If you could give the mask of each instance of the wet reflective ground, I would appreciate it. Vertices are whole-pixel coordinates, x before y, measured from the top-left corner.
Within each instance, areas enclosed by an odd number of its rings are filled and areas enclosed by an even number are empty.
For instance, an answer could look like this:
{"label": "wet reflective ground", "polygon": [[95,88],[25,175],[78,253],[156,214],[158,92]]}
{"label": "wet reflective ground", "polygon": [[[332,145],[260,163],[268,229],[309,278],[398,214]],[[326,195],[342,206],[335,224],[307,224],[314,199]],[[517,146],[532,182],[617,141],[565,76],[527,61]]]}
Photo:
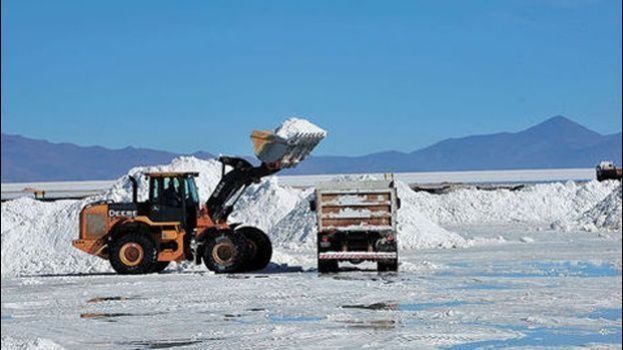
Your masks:
{"label": "wet reflective ground", "polygon": [[313,270],[292,273],[290,269],[268,273],[229,276],[204,273],[171,273],[143,276],[118,276],[114,275],[39,277],[2,280],[2,336],[18,339],[44,338],[68,348],[205,348],[220,347],[243,348],[353,348],[365,346],[376,348],[453,348],[466,349],[512,347],[566,347],[598,344],[621,347],[621,242],[588,237],[579,240],[575,236],[573,241],[549,240],[528,244],[511,242],[495,246],[445,250],[431,250],[400,254],[403,264],[398,274],[378,274],[372,271],[352,271],[320,276]]}

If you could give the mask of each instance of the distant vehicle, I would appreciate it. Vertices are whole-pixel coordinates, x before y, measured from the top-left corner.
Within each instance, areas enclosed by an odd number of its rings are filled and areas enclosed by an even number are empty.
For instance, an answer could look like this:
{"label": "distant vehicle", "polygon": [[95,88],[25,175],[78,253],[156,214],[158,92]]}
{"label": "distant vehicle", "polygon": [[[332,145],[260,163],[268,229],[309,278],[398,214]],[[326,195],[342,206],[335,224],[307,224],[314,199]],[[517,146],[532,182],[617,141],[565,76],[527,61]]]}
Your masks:
{"label": "distant vehicle", "polygon": [[613,161],[602,161],[596,168],[596,177],[598,181],[611,180],[622,180],[623,172],[621,168],[616,168]]}
{"label": "distant vehicle", "polygon": [[316,186],[315,198],[311,203],[311,209],[316,211],[318,232],[317,236],[318,262],[318,271],[322,273],[338,271],[340,261],[347,261],[356,264],[366,261],[376,261],[378,271],[397,271],[398,265],[397,232],[396,223],[397,213],[400,203],[392,176],[391,175],[385,180],[363,181],[337,181],[322,183]]}

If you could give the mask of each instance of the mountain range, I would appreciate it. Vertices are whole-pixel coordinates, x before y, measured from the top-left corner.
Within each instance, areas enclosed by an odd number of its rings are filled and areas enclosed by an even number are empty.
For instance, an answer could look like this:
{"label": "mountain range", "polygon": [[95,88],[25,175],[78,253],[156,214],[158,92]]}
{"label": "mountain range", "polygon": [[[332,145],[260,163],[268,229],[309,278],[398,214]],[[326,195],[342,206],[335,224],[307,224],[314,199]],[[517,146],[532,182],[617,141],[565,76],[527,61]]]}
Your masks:
{"label": "mountain range", "polygon": [[[622,160],[622,132],[605,135],[593,131],[565,117],[556,116],[530,128],[514,133],[506,132],[447,139],[410,153],[389,151],[354,157],[334,156],[311,156],[295,168],[284,171],[285,174],[318,174],[384,172],[486,170],[592,167],[602,160],[611,160],[620,165]],[[140,165],[151,165],[167,163],[181,154],[159,150],[129,147],[113,150],[98,146],[84,147],[68,143],[56,143],[1,133],[2,182],[59,181],[114,179],[126,173],[129,168]],[[213,158],[213,154],[206,152],[197,152],[189,155],[204,159]]]}

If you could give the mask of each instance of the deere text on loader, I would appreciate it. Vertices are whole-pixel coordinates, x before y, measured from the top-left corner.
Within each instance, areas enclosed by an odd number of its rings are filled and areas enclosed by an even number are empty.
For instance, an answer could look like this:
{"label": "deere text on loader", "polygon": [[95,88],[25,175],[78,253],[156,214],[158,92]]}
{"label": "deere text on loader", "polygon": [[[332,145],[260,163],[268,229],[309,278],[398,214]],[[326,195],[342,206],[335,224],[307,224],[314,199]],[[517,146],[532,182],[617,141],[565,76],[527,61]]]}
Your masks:
{"label": "deere text on loader", "polygon": [[244,159],[233,157],[219,157],[222,167],[222,178],[205,204],[200,204],[195,178],[199,174],[195,172],[162,172],[145,174],[149,185],[148,199],[142,203],[137,200],[138,182],[134,177],[127,177],[133,184],[132,202],[121,203],[99,202],[87,205],[80,213],[80,237],[72,242],[75,247],[90,254],[109,260],[115,271],[121,274],[141,274],[163,271],[171,262],[192,261],[198,264],[203,261],[207,268],[217,273],[243,272],[263,269],[271,261],[272,249],[269,237],[258,228],[226,222],[236,201],[250,184],[259,182],[261,178],[275,173],[284,168],[293,167],[308,155],[325,136],[324,132],[302,132],[286,139],[270,131],[254,131],[251,136],[257,157],[263,162],[257,167]]}

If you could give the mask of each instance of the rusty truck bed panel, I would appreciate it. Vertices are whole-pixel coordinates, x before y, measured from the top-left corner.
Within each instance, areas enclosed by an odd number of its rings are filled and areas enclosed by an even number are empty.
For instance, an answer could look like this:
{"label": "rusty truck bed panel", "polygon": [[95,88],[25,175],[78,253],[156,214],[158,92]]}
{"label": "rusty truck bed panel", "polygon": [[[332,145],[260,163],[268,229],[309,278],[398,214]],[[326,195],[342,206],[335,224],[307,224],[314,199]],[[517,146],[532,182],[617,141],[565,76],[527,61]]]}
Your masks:
{"label": "rusty truck bed panel", "polygon": [[319,232],[324,231],[396,231],[396,212],[397,206],[396,191],[389,180],[371,180],[369,181],[338,181],[319,184],[316,188],[317,217]]}

